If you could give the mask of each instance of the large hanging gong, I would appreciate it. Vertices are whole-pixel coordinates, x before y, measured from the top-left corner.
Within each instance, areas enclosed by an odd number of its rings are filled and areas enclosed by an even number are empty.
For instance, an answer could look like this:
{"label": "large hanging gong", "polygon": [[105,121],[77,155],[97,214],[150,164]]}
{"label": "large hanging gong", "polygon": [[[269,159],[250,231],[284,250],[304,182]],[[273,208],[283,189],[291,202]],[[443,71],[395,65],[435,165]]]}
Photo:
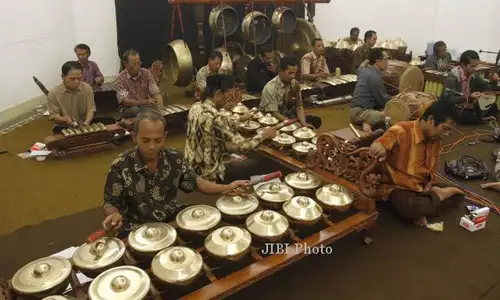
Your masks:
{"label": "large hanging gong", "polygon": [[242,32],[244,39],[248,42],[252,44],[260,45],[265,43],[271,38],[272,34],[272,30],[271,23],[268,17],[261,12],[255,11],[247,14],[242,22]]}
{"label": "large hanging gong", "polygon": [[296,27],[294,31],[290,34],[284,34],[278,35],[277,39],[276,48],[281,51],[287,55],[295,54],[300,57],[301,57],[311,50],[311,44],[313,39],[317,38],[321,38],[321,36],[314,24],[313,24],[302,18],[297,18]]}
{"label": "large hanging gong", "polygon": [[225,74],[232,75],[233,73],[233,63],[232,58],[228,51],[227,52],[226,48],[221,47],[213,50],[219,51],[222,55],[223,59],[219,70]]}
{"label": "large hanging gong", "polygon": [[212,31],[215,36],[228,36],[234,34],[238,30],[239,22],[239,18],[237,13],[235,9],[227,5],[222,4],[212,9],[209,15],[209,25]]}
{"label": "large hanging gong", "polygon": [[285,7],[277,7],[273,13],[271,18],[272,22],[273,29],[279,33],[292,34],[296,27],[296,17],[292,9]]}
{"label": "large hanging gong", "polygon": [[164,47],[162,60],[167,82],[173,84],[177,86],[183,87],[188,86],[192,82],[193,74],[193,63],[191,53],[189,48],[186,42],[182,40],[178,39],[171,42]]}

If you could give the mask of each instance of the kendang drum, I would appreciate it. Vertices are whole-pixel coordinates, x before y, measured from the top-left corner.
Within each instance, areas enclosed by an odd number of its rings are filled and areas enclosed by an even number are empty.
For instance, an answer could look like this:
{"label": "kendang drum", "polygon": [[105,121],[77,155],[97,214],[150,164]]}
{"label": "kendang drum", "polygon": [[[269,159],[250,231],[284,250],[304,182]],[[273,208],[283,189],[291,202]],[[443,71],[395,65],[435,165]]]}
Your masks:
{"label": "kendang drum", "polygon": [[404,91],[422,91],[424,84],[424,76],[422,72],[419,67],[413,66],[405,62],[396,60],[389,60],[388,65],[386,70],[382,72],[382,77],[385,83],[391,87],[391,89],[396,89],[400,93]]}
{"label": "kendang drum", "polygon": [[390,117],[392,125],[402,122],[422,117],[426,109],[438,99],[433,95],[428,93],[420,92],[404,92],[392,98],[385,106],[384,113],[386,117]]}

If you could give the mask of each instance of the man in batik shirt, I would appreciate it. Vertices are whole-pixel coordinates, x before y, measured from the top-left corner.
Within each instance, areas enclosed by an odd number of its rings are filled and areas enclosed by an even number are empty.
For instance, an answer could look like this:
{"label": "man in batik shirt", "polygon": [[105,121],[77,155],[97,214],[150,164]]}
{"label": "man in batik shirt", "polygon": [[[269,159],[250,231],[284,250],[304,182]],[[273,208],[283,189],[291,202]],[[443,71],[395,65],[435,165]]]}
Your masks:
{"label": "man in batik shirt", "polygon": [[248,187],[248,181],[238,181],[225,185],[216,184],[205,180],[188,170],[181,153],[174,149],[164,148],[166,128],[166,121],[158,112],[150,111],[138,115],[132,135],[137,147],[129,150],[117,157],[111,165],[105,185],[103,210],[105,215],[103,226],[106,231],[119,231],[119,236],[124,237],[132,230],[143,223],[152,222],[169,222],[174,220],[177,213],[186,206],[175,199],[179,190],[187,193],[197,190],[206,194],[213,194],[224,193],[236,190],[241,192]]}
{"label": "man in batik shirt", "polygon": [[139,113],[163,106],[163,100],[161,92],[150,71],[144,68],[140,68],[142,63],[138,52],[134,50],[127,50],[123,55],[123,62],[126,68],[118,76],[117,81],[119,88],[117,92],[117,96],[120,106],[119,110],[124,118],[133,118]]}
{"label": "man in batik shirt", "polygon": [[239,134],[229,118],[221,115],[217,109],[223,108],[233,92],[235,83],[232,76],[221,74],[207,77],[206,99],[196,103],[191,108],[188,115],[188,129],[185,150],[186,163],[197,174],[206,180],[224,182],[240,179],[248,179],[253,175],[268,173],[267,166],[250,159],[224,164],[224,155],[231,153],[242,153],[255,148],[264,140],[273,138],[276,134],[276,130],[272,128],[267,129],[252,138],[244,138]]}
{"label": "man in batik shirt", "polygon": [[324,53],[324,43],[322,39],[317,38],[312,40],[312,51],[304,55],[301,60],[301,75],[304,80],[310,80],[312,81],[330,76],[330,73]]}

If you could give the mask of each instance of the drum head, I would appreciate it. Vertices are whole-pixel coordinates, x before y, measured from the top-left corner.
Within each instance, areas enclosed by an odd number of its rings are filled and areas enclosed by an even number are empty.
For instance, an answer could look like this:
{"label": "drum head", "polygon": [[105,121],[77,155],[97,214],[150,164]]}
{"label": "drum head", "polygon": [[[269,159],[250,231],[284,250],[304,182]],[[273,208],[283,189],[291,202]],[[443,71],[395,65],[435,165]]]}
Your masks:
{"label": "drum head", "polygon": [[408,91],[417,91],[419,92],[423,90],[424,84],[424,76],[422,72],[419,67],[411,66],[403,72],[400,77],[399,88],[399,92]]}
{"label": "drum head", "polygon": [[387,116],[391,118],[391,125],[394,125],[400,122],[409,121],[411,116],[410,113],[409,109],[404,100],[396,98],[392,98],[386,105],[384,111],[385,116],[388,117]]}

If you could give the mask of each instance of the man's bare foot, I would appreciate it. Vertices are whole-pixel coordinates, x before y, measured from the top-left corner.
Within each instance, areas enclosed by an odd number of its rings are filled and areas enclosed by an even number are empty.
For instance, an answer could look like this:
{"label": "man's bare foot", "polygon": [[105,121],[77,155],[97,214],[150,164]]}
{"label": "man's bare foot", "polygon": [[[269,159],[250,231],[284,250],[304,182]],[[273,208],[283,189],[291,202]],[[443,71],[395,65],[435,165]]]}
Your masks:
{"label": "man's bare foot", "polygon": [[489,183],[481,184],[481,188],[485,189],[490,188],[497,190],[500,190],[500,182],[491,182]]}
{"label": "man's bare foot", "polygon": [[362,130],[365,132],[370,132],[368,133],[372,132],[372,130],[371,125],[367,124],[369,123],[363,122],[362,126]]}
{"label": "man's bare foot", "polygon": [[426,227],[428,225],[426,217],[424,217],[414,222],[417,225],[422,227]]}
{"label": "man's bare foot", "polygon": [[443,201],[455,195],[459,194],[463,194],[465,193],[461,190],[455,187],[445,187],[447,188],[432,187],[431,190],[437,194],[441,201]]}

